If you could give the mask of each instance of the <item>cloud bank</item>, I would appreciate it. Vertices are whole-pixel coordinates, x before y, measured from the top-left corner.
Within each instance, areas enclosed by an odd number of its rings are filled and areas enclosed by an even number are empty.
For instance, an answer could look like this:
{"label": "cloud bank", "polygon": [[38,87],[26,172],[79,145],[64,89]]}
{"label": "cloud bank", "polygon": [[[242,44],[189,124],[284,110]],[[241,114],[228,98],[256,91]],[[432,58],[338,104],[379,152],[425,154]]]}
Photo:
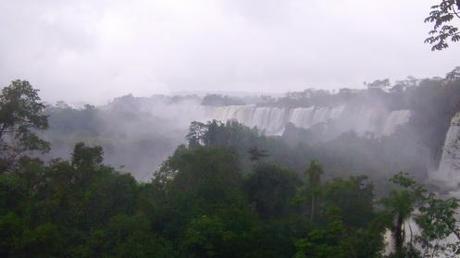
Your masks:
{"label": "cloud bank", "polygon": [[404,78],[407,74],[419,77],[443,75],[459,63],[460,45],[453,45],[446,51],[434,54],[423,41],[430,26],[422,23],[432,1],[407,0],[403,1],[394,0],[380,1],[358,0],[305,1],[295,0],[153,0],[135,0],[131,1],[111,0],[92,1],[88,0],[61,1],[57,0],[6,0],[0,2],[0,34],[0,85],[5,86],[13,79],[26,79],[39,88],[44,99],[53,102],[58,100],[100,103],[119,95],[131,93],[142,96],[183,91],[241,91],[269,93],[314,88],[362,87],[362,82],[380,78]]}

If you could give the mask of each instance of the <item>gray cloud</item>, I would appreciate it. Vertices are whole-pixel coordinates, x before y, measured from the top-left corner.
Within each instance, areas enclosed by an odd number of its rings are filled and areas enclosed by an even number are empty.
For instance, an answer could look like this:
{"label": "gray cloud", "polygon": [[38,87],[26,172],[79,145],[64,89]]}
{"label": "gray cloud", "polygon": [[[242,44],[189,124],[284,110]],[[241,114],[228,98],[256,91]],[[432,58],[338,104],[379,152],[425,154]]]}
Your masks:
{"label": "gray cloud", "polygon": [[198,90],[277,92],[307,88],[362,87],[361,82],[386,77],[396,79],[411,75],[420,77],[442,75],[459,63],[460,44],[440,53],[432,53],[423,42],[429,27],[422,23],[431,1],[408,0],[402,1],[334,0],[330,1],[272,0],[194,0],[135,0],[131,1],[111,0],[91,1],[87,0],[61,1],[6,0],[0,2],[0,34],[0,84],[4,85],[16,78],[26,79],[41,90],[45,99],[52,101],[56,100],[101,102],[118,95],[132,93],[137,95]]}

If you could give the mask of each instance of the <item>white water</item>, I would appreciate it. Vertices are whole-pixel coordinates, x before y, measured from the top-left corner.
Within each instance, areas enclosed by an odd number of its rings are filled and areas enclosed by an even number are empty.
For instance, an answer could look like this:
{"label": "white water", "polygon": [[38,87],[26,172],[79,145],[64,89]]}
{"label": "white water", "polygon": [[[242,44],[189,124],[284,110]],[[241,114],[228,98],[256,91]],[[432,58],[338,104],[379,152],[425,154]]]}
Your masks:
{"label": "white water", "polygon": [[436,173],[432,173],[431,177],[435,181],[440,182],[453,189],[458,190],[460,183],[460,113],[457,113],[451,121],[451,124],[446,136],[441,159],[438,171]]}
{"label": "white water", "polygon": [[[188,99],[172,102],[166,98],[158,97],[154,100],[148,99],[142,99],[134,100],[128,95],[123,102],[119,101],[114,104],[112,108],[147,114],[154,118],[161,119],[163,124],[168,124],[167,128],[172,128],[177,131],[184,131],[192,121],[199,121],[204,122],[214,119],[225,122],[231,120],[235,120],[249,127],[256,127],[267,135],[282,135],[289,122],[298,128],[309,129],[321,124],[327,126],[322,129],[327,128],[329,135],[338,135],[344,132],[353,131],[360,135],[371,133],[377,136],[390,135],[401,125],[409,122],[410,111],[404,110],[388,111],[379,105],[371,106],[357,106],[349,105],[330,107],[304,107],[292,108],[264,107],[253,105],[235,105],[215,107],[200,105],[198,99]],[[149,128],[132,125],[139,130],[149,130]]]}
{"label": "white water", "polygon": [[325,107],[321,107],[297,108],[291,109],[289,112],[289,116],[287,120],[296,126],[300,128],[307,129],[315,125],[337,119],[342,113],[344,109],[343,105],[338,107],[330,108]]}
{"label": "white water", "polygon": [[249,127],[256,127],[267,135],[282,135],[287,124],[291,123],[299,128],[308,129],[320,124],[333,125],[337,133],[352,131],[362,135],[369,133],[379,136],[386,135],[390,135],[395,132],[397,127],[408,122],[410,117],[410,111],[406,110],[398,110],[389,112],[382,108],[356,107],[343,106],[331,107],[321,107],[293,108],[263,107],[258,107],[254,105],[235,105],[231,106],[226,106],[210,108],[208,114],[210,118],[223,121],[235,120]]}
{"label": "white water", "polygon": [[235,120],[249,127],[256,127],[261,130],[262,130],[268,135],[281,135],[283,132],[287,121],[286,119],[288,110],[280,108],[261,107],[257,107],[254,105],[237,105],[233,106],[227,106],[211,108],[209,114],[210,118],[223,121]]}

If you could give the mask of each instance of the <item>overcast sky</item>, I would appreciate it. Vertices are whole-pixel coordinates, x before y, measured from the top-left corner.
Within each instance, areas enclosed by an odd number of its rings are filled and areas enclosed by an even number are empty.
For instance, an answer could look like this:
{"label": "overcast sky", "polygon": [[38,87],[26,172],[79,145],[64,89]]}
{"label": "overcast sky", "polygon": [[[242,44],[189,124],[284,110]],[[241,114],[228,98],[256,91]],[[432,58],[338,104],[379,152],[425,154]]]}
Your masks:
{"label": "overcast sky", "polygon": [[316,88],[362,87],[362,82],[385,78],[397,79],[412,75],[418,77],[443,75],[460,63],[460,43],[443,52],[432,52],[423,41],[430,26],[422,23],[432,1],[427,0],[196,0],[28,0],[0,0],[0,85],[5,86],[13,79],[25,79],[41,90],[42,97],[48,101],[64,100],[70,102],[82,101],[102,103],[113,97],[130,93],[141,96],[182,91],[223,91],[278,92]]}

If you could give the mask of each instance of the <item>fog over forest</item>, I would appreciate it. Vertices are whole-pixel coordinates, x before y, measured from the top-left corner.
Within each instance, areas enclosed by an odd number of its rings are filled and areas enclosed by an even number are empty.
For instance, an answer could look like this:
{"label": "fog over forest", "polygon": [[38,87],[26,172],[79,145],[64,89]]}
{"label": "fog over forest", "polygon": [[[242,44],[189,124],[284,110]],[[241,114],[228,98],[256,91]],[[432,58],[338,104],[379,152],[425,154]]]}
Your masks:
{"label": "fog over forest", "polygon": [[307,1],[295,0],[152,0],[91,0],[60,1],[0,0],[0,97],[0,257],[72,257],[275,258],[407,258],[460,257],[460,42],[460,0],[390,0],[382,1],[360,0]]}

